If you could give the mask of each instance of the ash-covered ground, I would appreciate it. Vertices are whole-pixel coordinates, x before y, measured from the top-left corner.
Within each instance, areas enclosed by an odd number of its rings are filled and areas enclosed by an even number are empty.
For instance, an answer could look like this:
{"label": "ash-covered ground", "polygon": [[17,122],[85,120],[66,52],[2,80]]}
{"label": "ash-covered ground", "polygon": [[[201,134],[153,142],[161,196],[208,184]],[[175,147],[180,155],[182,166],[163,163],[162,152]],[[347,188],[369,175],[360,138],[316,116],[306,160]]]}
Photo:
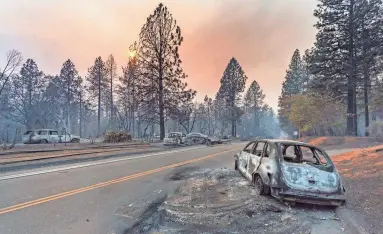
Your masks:
{"label": "ash-covered ground", "polygon": [[342,222],[336,215],[335,208],[305,205],[288,206],[271,197],[258,196],[251,184],[236,171],[224,168],[220,169],[209,169],[199,170],[195,168],[178,168],[167,178],[175,183],[180,183],[180,187],[172,195],[163,195],[149,203],[136,204],[123,210],[124,216],[137,217],[134,225],[124,233],[296,233],[349,233]]}

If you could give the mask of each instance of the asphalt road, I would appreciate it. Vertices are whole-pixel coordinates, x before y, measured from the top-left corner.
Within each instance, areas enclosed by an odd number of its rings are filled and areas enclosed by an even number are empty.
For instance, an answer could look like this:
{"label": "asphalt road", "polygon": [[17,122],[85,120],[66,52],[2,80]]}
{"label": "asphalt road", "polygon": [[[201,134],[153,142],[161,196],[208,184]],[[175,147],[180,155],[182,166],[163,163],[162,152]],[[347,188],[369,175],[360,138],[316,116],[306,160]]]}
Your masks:
{"label": "asphalt road", "polygon": [[[232,167],[234,153],[244,146],[244,143],[210,147],[204,146],[197,148],[193,147],[170,151],[157,152],[126,157],[120,157],[114,160],[108,159],[85,163],[83,162],[57,167],[46,167],[31,171],[19,170],[5,175],[0,174],[0,234],[24,233],[48,234],[61,233],[123,233],[136,223],[138,218],[131,208],[172,194],[179,185],[179,181],[170,179],[181,167],[190,169]],[[129,215],[123,211],[130,209]],[[17,174],[14,178],[8,177]]]}

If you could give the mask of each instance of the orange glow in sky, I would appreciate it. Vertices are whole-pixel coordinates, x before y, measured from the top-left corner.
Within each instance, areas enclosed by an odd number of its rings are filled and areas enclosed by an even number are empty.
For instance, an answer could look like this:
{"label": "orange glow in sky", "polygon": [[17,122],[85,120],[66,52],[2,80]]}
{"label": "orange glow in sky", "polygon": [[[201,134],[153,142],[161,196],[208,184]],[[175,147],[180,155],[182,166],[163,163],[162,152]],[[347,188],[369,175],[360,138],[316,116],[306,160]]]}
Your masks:
{"label": "orange glow in sky", "polygon": [[[161,1],[167,6],[181,28],[184,40],[180,50],[184,70],[188,74],[187,83],[198,92],[197,99],[202,100],[205,95],[214,97],[220,85],[219,81],[227,64],[231,57],[236,57],[248,76],[248,86],[254,78],[259,82],[266,95],[266,102],[276,109],[282,83],[291,57],[296,48],[303,51],[312,46],[315,35],[313,11],[316,4],[316,0],[185,0]],[[48,74],[58,74],[63,62],[69,58],[73,61],[82,76],[86,76],[87,68],[91,66],[97,56],[102,56],[105,61],[108,55],[113,54],[119,67],[125,65],[132,54],[125,54],[129,47],[138,37],[140,30],[147,18],[160,2],[155,0],[38,0],[34,1],[20,0],[16,1],[0,1],[0,14],[4,20],[0,20],[0,56],[10,49],[16,49],[23,53],[24,58],[33,58],[41,70]]]}

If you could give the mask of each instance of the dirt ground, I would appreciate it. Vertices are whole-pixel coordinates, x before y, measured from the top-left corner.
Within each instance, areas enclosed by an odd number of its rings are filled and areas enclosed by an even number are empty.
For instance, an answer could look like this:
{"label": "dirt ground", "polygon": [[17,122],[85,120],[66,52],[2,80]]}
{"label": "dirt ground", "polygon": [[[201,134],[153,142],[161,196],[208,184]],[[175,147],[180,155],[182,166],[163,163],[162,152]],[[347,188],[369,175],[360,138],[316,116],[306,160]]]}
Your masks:
{"label": "dirt ground", "polygon": [[130,207],[124,211],[127,216],[140,217],[137,221],[126,233],[296,233],[350,233],[347,226],[338,216],[335,208],[319,206],[304,205],[288,206],[271,197],[257,196],[252,185],[236,171],[227,168],[198,170],[191,168],[181,168],[169,177],[169,180],[182,181],[181,185],[174,194],[162,197],[145,206],[146,208],[141,212],[137,213],[137,207],[142,207],[143,203],[136,206]]}
{"label": "dirt ground", "polygon": [[361,216],[359,221],[364,223],[364,227],[368,233],[382,233],[383,227],[383,156],[383,145],[374,147],[354,151],[335,156],[332,158],[343,178],[346,190],[347,199],[346,208],[354,211]]}
{"label": "dirt ground", "polygon": [[302,137],[297,140],[299,141],[306,142],[313,145],[324,148],[328,149],[347,148],[365,148],[382,144],[382,142],[378,141],[376,138],[372,137],[338,137],[325,136],[321,137]]}

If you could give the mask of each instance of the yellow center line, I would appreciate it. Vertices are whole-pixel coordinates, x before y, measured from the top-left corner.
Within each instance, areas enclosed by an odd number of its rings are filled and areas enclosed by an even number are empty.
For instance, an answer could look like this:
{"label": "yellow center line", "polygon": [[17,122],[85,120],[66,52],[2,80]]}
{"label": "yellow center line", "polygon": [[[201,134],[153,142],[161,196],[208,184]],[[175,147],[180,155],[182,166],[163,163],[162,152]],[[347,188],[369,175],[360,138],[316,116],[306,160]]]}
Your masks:
{"label": "yellow center line", "polygon": [[181,162],[162,167],[139,173],[103,182],[81,188],[61,193],[46,197],[15,205],[0,209],[0,215],[8,213],[29,207],[37,205],[51,201],[59,199],[95,189],[122,182],[140,177],[169,169],[204,160],[214,157],[221,154],[227,153],[233,151],[240,149],[238,148],[232,149],[209,155],[202,157]]}

